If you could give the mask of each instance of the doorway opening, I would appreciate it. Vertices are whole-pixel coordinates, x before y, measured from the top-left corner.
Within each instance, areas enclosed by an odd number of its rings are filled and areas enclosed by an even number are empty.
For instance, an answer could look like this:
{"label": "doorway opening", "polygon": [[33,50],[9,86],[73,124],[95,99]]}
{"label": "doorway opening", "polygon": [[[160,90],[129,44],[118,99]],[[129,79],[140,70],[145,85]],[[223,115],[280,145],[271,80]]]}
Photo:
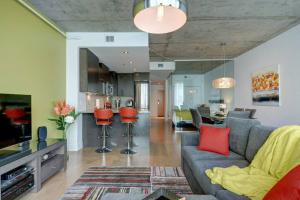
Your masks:
{"label": "doorway opening", "polygon": [[165,81],[151,81],[151,96],[150,107],[151,117],[154,118],[164,118],[165,116]]}

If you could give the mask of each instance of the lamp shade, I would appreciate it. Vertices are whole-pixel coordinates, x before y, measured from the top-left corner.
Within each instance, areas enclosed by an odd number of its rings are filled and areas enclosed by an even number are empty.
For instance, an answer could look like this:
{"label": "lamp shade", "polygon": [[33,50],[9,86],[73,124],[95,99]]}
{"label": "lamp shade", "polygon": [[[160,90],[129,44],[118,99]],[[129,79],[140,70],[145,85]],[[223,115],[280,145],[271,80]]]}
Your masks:
{"label": "lamp shade", "polygon": [[224,103],[220,103],[222,104],[219,104],[220,109],[226,109],[227,107],[228,106]]}
{"label": "lamp shade", "polygon": [[182,27],[186,23],[187,19],[187,5],[186,0],[135,0],[134,3],[133,13],[134,19],[134,23],[137,28],[145,32],[156,34],[162,34],[172,32]]}
{"label": "lamp shade", "polygon": [[226,89],[234,87],[235,83],[235,80],[233,78],[227,77],[224,77],[220,78],[213,80],[212,85],[214,88],[221,89]]}

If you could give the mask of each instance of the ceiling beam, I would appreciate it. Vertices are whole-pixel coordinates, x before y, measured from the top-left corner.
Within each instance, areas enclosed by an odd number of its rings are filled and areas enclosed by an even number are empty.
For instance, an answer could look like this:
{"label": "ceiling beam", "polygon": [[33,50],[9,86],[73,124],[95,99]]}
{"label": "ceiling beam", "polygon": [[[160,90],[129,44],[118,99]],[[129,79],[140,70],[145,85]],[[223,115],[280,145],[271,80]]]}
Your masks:
{"label": "ceiling beam", "polygon": [[227,61],[231,61],[235,59],[231,59],[217,58],[213,58],[211,59],[177,59],[173,60],[176,62],[180,62],[193,61],[225,61],[223,60]]}

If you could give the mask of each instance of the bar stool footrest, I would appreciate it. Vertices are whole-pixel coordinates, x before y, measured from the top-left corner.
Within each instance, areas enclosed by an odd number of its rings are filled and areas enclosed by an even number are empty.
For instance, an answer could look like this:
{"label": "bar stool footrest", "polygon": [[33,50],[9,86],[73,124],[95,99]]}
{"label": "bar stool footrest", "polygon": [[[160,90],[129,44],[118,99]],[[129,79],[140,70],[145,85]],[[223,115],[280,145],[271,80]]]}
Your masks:
{"label": "bar stool footrest", "polygon": [[134,154],[137,152],[131,149],[124,149],[119,152],[122,154]]}
{"label": "bar stool footrest", "polygon": [[102,148],[97,148],[95,151],[95,152],[100,153],[108,153],[112,151],[112,150],[106,147]]}

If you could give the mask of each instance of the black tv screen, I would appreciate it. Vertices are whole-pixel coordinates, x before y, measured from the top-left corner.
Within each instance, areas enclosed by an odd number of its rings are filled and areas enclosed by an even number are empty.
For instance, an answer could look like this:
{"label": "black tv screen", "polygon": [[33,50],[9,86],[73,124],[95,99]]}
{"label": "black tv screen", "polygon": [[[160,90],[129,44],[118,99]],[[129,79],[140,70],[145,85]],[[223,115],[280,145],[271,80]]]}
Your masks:
{"label": "black tv screen", "polygon": [[31,95],[4,94],[0,94],[0,148],[4,148],[12,145],[26,141],[31,139],[32,135],[32,131],[31,108]]}

